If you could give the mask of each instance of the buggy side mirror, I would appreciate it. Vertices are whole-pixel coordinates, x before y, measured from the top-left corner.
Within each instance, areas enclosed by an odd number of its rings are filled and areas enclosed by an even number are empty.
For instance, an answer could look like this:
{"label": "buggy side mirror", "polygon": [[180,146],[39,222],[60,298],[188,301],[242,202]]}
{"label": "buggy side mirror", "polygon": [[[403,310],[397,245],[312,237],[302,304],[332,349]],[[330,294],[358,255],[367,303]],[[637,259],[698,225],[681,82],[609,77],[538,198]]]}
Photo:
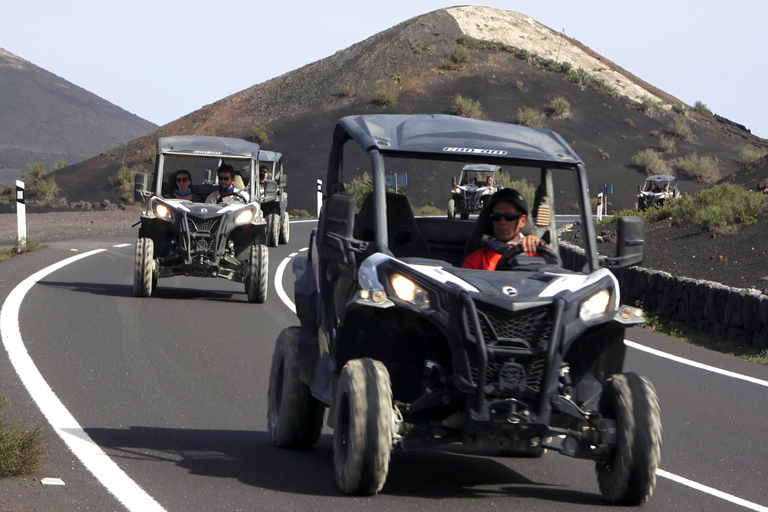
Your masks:
{"label": "buggy side mirror", "polygon": [[321,257],[344,264],[351,265],[350,256],[350,242],[353,237],[353,233],[356,202],[354,197],[337,194],[329,196],[324,207],[319,235],[319,253]]}
{"label": "buggy side mirror", "polygon": [[457,182],[456,177],[452,177],[451,180],[451,186],[454,187],[456,186]]}
{"label": "buggy side mirror", "polygon": [[287,184],[287,177],[285,173],[281,173],[279,179],[279,187],[281,188],[285,188]]}
{"label": "buggy side mirror", "polygon": [[626,268],[641,263],[643,259],[644,231],[644,223],[643,218],[632,216],[618,218],[617,251],[617,256],[614,258],[606,258],[600,263],[607,268],[617,269]]}
{"label": "buggy side mirror", "polygon": [[149,190],[148,183],[148,174],[141,172],[135,175],[134,186],[134,198],[136,202],[144,203],[150,198],[151,194]]}
{"label": "buggy side mirror", "polygon": [[276,194],[278,186],[278,185],[277,181],[273,180],[265,180],[264,185],[264,191],[265,195]]}

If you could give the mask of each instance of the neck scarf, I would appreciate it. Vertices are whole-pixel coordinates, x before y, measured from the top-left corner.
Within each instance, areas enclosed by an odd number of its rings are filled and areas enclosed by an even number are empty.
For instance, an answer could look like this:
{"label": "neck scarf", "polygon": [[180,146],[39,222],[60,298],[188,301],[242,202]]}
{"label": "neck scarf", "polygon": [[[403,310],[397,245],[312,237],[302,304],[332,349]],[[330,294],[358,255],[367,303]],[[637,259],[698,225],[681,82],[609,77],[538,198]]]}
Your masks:
{"label": "neck scarf", "polygon": [[220,196],[221,196],[228,193],[233,193],[235,190],[234,184],[229,187],[230,188],[224,189],[219,189]]}
{"label": "neck scarf", "polygon": [[518,245],[520,242],[520,235],[518,234],[514,239],[506,242],[501,241],[494,237],[489,237],[485,239],[485,243],[497,253],[502,254],[514,246]]}
{"label": "neck scarf", "polygon": [[192,194],[192,190],[190,189],[186,190],[188,191],[183,192],[179,190],[174,191],[174,194],[177,196],[183,196],[181,197],[187,196]]}

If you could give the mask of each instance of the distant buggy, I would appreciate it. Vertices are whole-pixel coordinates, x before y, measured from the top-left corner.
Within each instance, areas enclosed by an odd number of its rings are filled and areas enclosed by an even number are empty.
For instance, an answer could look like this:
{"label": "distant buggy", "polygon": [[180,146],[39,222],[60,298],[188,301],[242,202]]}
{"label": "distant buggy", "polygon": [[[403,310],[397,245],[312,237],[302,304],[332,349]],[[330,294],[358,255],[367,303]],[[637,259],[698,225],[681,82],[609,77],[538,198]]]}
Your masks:
{"label": "distant buggy", "polygon": [[451,181],[451,192],[452,196],[448,203],[447,212],[448,218],[453,219],[457,212],[462,220],[468,219],[470,214],[479,213],[487,200],[498,188],[496,172],[500,170],[500,166],[483,164],[465,165],[459,177],[458,182],[454,176]]}
{"label": "distant buggy", "polygon": [[[259,146],[239,139],[201,136],[177,136],[158,138],[155,170],[150,189],[147,175],[141,172],[136,176],[135,197],[137,201],[147,201],[146,209],[142,212],[135,253],[133,294],[140,297],[151,296],[158,279],[180,275],[221,278],[243,283],[249,302],[262,303],[266,300],[268,287],[267,224],[262,215],[259,204],[251,198],[259,198],[257,172]],[[247,172],[238,174],[235,179],[235,188],[248,192],[222,195],[217,204],[206,204],[189,200],[171,198],[178,172],[183,169],[192,175],[192,190],[199,200],[205,200],[208,195],[218,189],[216,170],[223,163],[228,163],[238,170],[244,162]]]}
{"label": "distant buggy", "polygon": [[258,200],[267,223],[267,245],[274,248],[279,244],[288,244],[290,235],[289,215],[287,211],[287,205],[288,195],[286,191],[287,176],[283,168],[283,155],[277,152],[261,150],[259,154],[259,167],[266,166],[270,169],[267,179],[260,183],[258,189],[259,193]]}
{"label": "distant buggy", "polygon": [[[540,457],[545,449],[595,462],[601,494],[610,502],[638,504],[652,496],[660,457],[661,429],[658,400],[652,384],[640,375],[624,372],[625,328],[644,322],[642,310],[621,304],[618,280],[608,268],[622,268],[642,261],[643,223],[639,217],[623,217],[618,222],[618,255],[609,259],[598,254],[585,165],[561,137],[549,130],[447,116],[366,115],[342,118],[336,125],[318,227],[309,238],[309,250],[294,257],[296,311],[301,325],[283,330],[275,342],[268,395],[268,422],[271,438],[278,446],[308,448],[318,441],[326,407],[333,432],[334,467],[339,488],[347,494],[376,494],[386,483],[391,449],[418,449],[450,443],[460,443],[506,455]],[[459,268],[466,255],[478,248],[491,225],[490,212],[483,208],[474,224],[433,217],[414,218],[411,202],[421,206],[430,200],[417,195],[454,162],[502,166],[517,178],[538,178],[526,229],[549,242],[534,256],[509,249],[495,272]],[[556,200],[562,196],[565,205],[579,204],[585,254],[576,272],[563,268],[555,222]],[[373,187],[359,209],[346,184],[369,163]],[[408,172],[411,183],[408,196],[386,192],[386,173]]]}
{"label": "distant buggy", "polygon": [[638,186],[638,196],[637,209],[641,211],[653,206],[662,206],[668,199],[678,199],[681,195],[678,186],[678,182],[676,177],[667,175],[656,175],[648,177],[642,187]]}

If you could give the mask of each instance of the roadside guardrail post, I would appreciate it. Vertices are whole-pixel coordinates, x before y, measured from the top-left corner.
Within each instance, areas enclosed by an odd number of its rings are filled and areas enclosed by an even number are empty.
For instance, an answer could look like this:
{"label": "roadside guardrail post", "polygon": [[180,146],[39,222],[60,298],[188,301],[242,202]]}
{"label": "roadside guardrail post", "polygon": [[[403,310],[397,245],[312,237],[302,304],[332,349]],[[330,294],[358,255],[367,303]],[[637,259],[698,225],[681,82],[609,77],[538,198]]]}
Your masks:
{"label": "roadside guardrail post", "polygon": [[24,195],[25,187],[25,183],[19,180],[16,180],[16,191],[17,213],[17,250],[20,252],[25,252],[27,243],[26,226],[25,198]]}
{"label": "roadside guardrail post", "polygon": [[321,179],[317,179],[317,216],[319,219],[322,203],[322,181]]}

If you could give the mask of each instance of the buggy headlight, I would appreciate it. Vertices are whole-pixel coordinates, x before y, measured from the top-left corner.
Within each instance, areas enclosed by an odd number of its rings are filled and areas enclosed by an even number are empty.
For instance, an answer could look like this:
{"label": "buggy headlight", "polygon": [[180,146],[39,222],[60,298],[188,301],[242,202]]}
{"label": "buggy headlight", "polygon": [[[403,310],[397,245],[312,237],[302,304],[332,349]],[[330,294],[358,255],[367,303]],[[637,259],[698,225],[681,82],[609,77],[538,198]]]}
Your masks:
{"label": "buggy headlight", "polygon": [[611,298],[611,292],[608,290],[601,290],[582,303],[579,312],[580,319],[586,322],[605,314],[609,306]]}
{"label": "buggy headlight", "polygon": [[457,194],[463,193],[462,192],[461,188],[457,187],[455,187],[452,191],[452,193]]}
{"label": "buggy headlight", "polygon": [[154,211],[156,216],[162,219],[168,220],[172,218],[172,210],[165,205],[161,203],[156,203],[154,207]]}
{"label": "buggy headlight", "polygon": [[430,306],[430,300],[428,292],[410,279],[400,274],[392,274],[390,281],[395,294],[399,299],[409,303],[420,309],[428,309]]}
{"label": "buggy headlight", "polygon": [[244,225],[249,223],[253,220],[254,216],[254,211],[251,209],[246,209],[238,214],[235,218],[235,224],[238,226]]}

